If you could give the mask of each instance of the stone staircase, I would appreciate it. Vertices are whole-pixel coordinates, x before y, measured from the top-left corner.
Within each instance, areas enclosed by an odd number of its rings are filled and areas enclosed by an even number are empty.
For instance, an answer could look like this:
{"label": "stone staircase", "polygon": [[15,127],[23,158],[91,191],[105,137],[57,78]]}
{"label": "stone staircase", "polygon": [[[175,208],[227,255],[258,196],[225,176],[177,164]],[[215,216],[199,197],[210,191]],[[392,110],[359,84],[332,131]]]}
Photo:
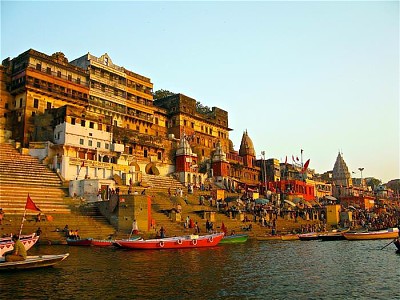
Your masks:
{"label": "stone staircase", "polygon": [[0,207],[5,213],[2,226],[0,224],[0,235],[19,232],[28,194],[32,200],[42,212],[41,222],[36,222],[36,216],[39,212],[26,210],[26,220],[23,226],[23,233],[30,233],[37,230],[40,225],[42,232],[42,240],[65,240],[65,237],[57,229],[62,229],[67,223],[71,229],[78,229],[82,237],[104,238],[111,234],[115,234],[115,230],[101,214],[94,208],[88,208],[87,204],[84,211],[81,210],[81,204],[79,199],[66,198],[68,189],[62,182],[58,175],[40,163],[37,159],[26,154],[22,154],[10,144],[6,143],[0,143]]}
{"label": "stone staircase", "polygon": [[175,191],[177,188],[181,188],[185,190],[185,186],[179,181],[169,176],[160,176],[156,175],[142,174],[142,181],[147,184],[151,188],[152,192],[164,192],[168,190],[169,189],[171,189],[171,191]]}

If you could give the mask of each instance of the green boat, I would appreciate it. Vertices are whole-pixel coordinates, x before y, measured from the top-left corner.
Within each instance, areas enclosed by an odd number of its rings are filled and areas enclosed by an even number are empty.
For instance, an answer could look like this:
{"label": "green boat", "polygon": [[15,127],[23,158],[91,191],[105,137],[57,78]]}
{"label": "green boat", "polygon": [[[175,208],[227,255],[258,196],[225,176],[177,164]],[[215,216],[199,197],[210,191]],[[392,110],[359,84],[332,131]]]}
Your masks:
{"label": "green boat", "polygon": [[233,234],[235,235],[224,236],[219,243],[219,244],[242,243],[246,242],[248,238],[248,235],[246,234]]}

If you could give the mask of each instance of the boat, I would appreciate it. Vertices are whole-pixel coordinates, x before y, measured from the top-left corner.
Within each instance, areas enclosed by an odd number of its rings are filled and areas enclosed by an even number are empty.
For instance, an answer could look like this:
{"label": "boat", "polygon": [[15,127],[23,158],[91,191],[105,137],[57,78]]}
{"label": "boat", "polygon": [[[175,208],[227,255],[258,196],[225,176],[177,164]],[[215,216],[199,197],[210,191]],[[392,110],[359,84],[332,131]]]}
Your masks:
{"label": "boat", "polygon": [[0,271],[11,271],[31,269],[49,267],[53,266],[58,263],[66,259],[69,255],[69,253],[64,254],[56,255],[47,255],[29,256],[24,260],[22,261],[6,262],[4,257],[0,258]]}
{"label": "boat", "polygon": [[[38,241],[39,237],[34,233],[33,233],[29,235],[22,235],[20,236],[20,240],[24,246],[27,251]],[[0,256],[2,256],[8,251],[13,250],[14,246],[14,241],[12,241],[11,237],[7,237],[3,238],[0,238]]]}
{"label": "boat", "polygon": [[284,234],[286,235],[281,235],[281,239],[284,241],[299,240],[299,235],[297,234]]}
{"label": "boat", "polygon": [[358,232],[347,232],[343,233],[344,237],[348,240],[363,240],[384,239],[393,239],[399,237],[399,229],[397,228],[388,228],[388,229],[376,231]]}
{"label": "boat", "polygon": [[146,240],[142,239],[131,241],[133,240],[117,240],[116,243],[119,247],[123,248],[134,249],[175,249],[190,248],[209,247],[216,246],[221,240],[224,236],[224,233],[216,233],[202,236],[196,235],[190,235],[174,237],[167,238],[151,239]]}
{"label": "boat", "polygon": [[[117,240],[105,239],[92,239],[91,246],[104,247],[114,246],[118,246],[116,243]],[[139,236],[135,236],[125,240],[130,241],[132,241],[137,240],[142,238]]]}
{"label": "boat", "polygon": [[345,228],[343,229],[338,230],[336,229],[319,235],[319,239],[323,241],[328,241],[341,240],[345,240],[344,233],[349,231],[351,229],[347,228]]}
{"label": "boat", "polygon": [[234,235],[225,236],[223,237],[219,243],[219,244],[242,243],[246,242],[248,239],[248,234],[232,234]]}
{"label": "boat", "polygon": [[320,234],[316,232],[309,232],[311,233],[306,233],[300,234],[298,235],[299,239],[303,241],[318,240]]}
{"label": "boat", "polygon": [[77,239],[73,239],[67,238],[67,244],[71,246],[90,246],[92,243],[93,238]]}
{"label": "boat", "polygon": [[278,240],[282,240],[281,235],[275,235],[269,234],[271,235],[260,236],[256,236],[256,240],[261,241]]}

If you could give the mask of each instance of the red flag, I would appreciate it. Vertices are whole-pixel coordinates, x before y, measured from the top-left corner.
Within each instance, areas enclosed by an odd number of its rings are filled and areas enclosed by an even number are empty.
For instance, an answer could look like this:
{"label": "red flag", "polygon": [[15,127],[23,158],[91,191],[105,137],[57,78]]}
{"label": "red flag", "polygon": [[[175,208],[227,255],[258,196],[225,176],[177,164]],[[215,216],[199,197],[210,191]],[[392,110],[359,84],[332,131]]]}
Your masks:
{"label": "red flag", "polygon": [[32,200],[29,195],[28,193],[26,205],[25,208],[25,210],[29,209],[30,210],[37,211],[41,211]]}
{"label": "red flag", "polygon": [[308,159],[305,164],[303,168],[303,173],[306,171],[310,162],[310,159]]}
{"label": "red flag", "polygon": [[300,158],[296,157],[296,160],[299,161],[299,159]]}

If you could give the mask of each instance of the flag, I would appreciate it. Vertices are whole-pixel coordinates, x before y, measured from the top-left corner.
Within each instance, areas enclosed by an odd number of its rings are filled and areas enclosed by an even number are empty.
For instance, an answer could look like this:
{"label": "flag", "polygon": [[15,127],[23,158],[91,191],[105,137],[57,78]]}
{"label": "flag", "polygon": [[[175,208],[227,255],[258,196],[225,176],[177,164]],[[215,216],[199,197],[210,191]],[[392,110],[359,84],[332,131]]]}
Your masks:
{"label": "flag", "polygon": [[38,211],[40,212],[41,211],[32,200],[29,195],[28,193],[26,205],[25,208],[25,210],[30,209],[28,210]]}
{"label": "flag", "polygon": [[285,161],[285,165],[287,165],[287,157],[286,155]]}
{"label": "flag", "polygon": [[300,158],[296,157],[296,160],[299,161],[299,159]]}
{"label": "flag", "polygon": [[293,155],[292,156],[292,161],[295,162],[295,159]]}
{"label": "flag", "polygon": [[303,173],[306,171],[310,162],[310,159],[308,159],[305,164],[303,169]]}

